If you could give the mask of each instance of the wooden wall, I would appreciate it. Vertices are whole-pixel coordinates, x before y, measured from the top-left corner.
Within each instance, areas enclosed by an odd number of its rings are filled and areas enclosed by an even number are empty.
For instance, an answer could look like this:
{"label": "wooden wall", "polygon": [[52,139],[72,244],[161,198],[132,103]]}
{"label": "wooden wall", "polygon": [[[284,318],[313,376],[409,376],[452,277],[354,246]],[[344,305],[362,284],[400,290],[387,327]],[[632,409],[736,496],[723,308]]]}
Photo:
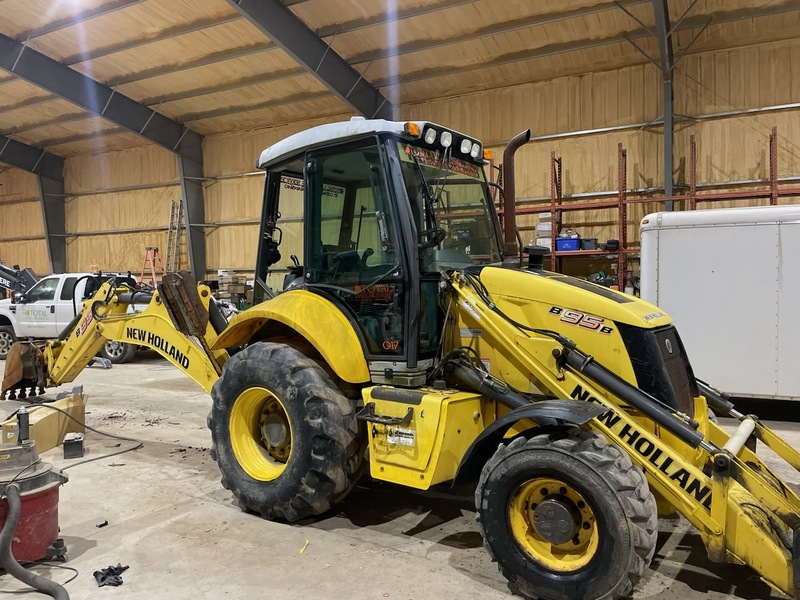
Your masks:
{"label": "wooden wall", "polygon": [[[562,157],[564,194],[598,194],[617,190],[617,145],[621,142],[628,151],[628,188],[649,188],[663,185],[662,133],[659,126],[640,126],[660,118],[662,107],[660,73],[653,65],[644,64],[607,72],[592,73],[401,106],[399,118],[432,120],[482,139],[499,161],[504,143],[521,130],[531,127],[534,137],[620,126],[629,129],[536,141],[520,150],[517,160],[517,195],[523,206],[540,203],[550,195],[550,152]],[[766,178],[768,174],[768,137],[773,124],[779,128],[779,176],[800,176],[800,109],[787,109],[728,117],[707,117],[718,113],[800,102],[800,39],[792,39],[687,56],[679,63],[675,78],[675,112],[692,118],[677,122],[674,148],[675,184],[688,183],[689,135],[696,135],[698,150],[698,183],[715,183]],[[80,270],[97,263],[108,269],[139,270],[145,245],[164,246],[170,201],[180,198],[175,158],[165,150],[149,146],[96,155],[74,157],[66,160],[67,231],[76,235],[68,240],[68,268]],[[209,179],[204,185],[208,274],[222,268],[253,274],[262,198],[263,174],[252,174],[262,149],[290,134],[318,124],[346,119],[350,115],[343,109],[341,116],[206,137],[204,142],[205,174]],[[2,242],[4,236],[41,235],[41,218],[37,202],[21,202],[8,207],[0,224],[0,258],[46,268],[46,254],[40,241]],[[615,209],[567,214],[565,222],[586,237],[617,238]],[[8,169],[0,174],[0,201],[36,197],[35,178]],[[661,207],[655,202],[630,207],[628,234],[635,241],[641,216]],[[526,242],[533,237],[537,217],[525,216],[520,219]],[[125,229],[154,228],[140,233],[125,233]],[[134,190],[118,190],[128,186],[142,186]],[[23,230],[12,223],[25,222]]]}
{"label": "wooden wall", "polygon": [[75,236],[68,238],[67,263],[69,270],[78,271],[97,265],[103,270],[140,272],[146,246],[159,246],[162,258],[166,259],[166,238],[171,202],[181,198],[181,189],[178,184],[177,161],[172,153],[154,146],[145,146],[103,154],[79,156],[67,159],[65,164],[66,214],[66,231]]}
{"label": "wooden wall", "polygon": [[0,168],[0,259],[8,265],[19,264],[22,268],[29,267],[41,274],[50,274],[50,264],[44,237],[43,220],[36,176],[15,168]]}

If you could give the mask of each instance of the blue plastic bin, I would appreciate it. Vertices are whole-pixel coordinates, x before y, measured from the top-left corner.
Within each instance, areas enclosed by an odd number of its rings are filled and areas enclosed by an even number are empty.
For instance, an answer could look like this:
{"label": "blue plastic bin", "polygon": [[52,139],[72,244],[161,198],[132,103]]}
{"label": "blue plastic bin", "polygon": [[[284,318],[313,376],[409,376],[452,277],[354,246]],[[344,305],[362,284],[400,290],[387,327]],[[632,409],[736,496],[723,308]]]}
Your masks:
{"label": "blue plastic bin", "polygon": [[575,251],[580,249],[580,238],[556,238],[556,247],[557,251]]}

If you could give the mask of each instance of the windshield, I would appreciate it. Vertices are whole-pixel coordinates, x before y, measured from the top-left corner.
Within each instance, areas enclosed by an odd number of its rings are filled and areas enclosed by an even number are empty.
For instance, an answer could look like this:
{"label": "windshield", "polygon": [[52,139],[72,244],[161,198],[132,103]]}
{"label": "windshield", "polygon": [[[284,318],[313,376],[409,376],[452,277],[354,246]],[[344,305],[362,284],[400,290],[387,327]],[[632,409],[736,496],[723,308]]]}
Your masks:
{"label": "windshield", "polygon": [[502,260],[496,214],[490,200],[484,173],[480,166],[451,156],[451,152],[445,153],[398,142],[398,147],[405,187],[414,213],[418,234],[418,246],[424,271],[437,271],[443,268],[460,268],[465,266],[497,263]]}

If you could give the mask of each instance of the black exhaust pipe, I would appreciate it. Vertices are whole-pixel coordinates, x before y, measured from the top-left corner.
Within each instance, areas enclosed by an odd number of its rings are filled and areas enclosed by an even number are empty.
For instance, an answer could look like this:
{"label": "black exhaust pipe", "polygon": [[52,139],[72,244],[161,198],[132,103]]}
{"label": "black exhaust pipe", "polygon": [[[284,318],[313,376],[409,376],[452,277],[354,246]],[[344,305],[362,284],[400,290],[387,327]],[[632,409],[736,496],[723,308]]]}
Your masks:
{"label": "black exhaust pipe", "polygon": [[503,207],[504,213],[503,218],[504,240],[503,255],[507,258],[520,256],[516,238],[516,217],[515,204],[516,200],[515,191],[515,170],[514,157],[517,150],[530,141],[531,132],[528,128],[511,139],[506,146],[503,153],[502,175],[503,179]]}

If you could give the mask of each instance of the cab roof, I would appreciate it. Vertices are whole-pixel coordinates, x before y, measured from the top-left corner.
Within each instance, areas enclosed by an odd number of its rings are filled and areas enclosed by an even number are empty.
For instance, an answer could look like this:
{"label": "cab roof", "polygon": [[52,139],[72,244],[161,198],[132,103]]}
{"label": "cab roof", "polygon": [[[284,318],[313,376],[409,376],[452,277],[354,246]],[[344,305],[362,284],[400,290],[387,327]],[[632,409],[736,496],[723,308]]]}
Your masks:
{"label": "cab roof", "polygon": [[[326,124],[308,129],[290,136],[265,149],[261,154],[257,163],[257,168],[265,168],[319,145],[328,144],[362,136],[368,134],[380,134],[384,133],[400,135],[405,135],[405,124],[409,121],[391,121],[380,119],[366,119],[362,117],[352,117],[349,121]],[[424,121],[414,121],[422,132],[426,125],[435,125],[437,129],[452,131],[448,128]]]}

